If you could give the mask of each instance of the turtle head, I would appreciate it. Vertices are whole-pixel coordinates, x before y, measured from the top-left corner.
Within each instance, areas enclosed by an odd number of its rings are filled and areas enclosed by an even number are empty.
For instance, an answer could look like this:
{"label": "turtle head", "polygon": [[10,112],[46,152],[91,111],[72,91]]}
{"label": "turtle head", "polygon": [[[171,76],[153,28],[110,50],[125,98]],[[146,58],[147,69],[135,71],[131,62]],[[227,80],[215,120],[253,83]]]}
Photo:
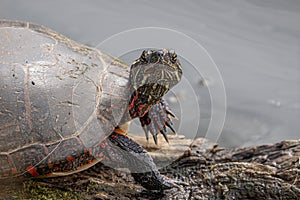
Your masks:
{"label": "turtle head", "polygon": [[175,52],[172,50],[160,49],[162,50],[144,50],[141,55],[131,66],[130,75],[130,79],[131,97],[129,105],[129,112],[132,118],[137,117],[142,117],[151,107],[153,105],[157,104],[168,91],[175,85],[180,81],[182,74],[182,68]]}

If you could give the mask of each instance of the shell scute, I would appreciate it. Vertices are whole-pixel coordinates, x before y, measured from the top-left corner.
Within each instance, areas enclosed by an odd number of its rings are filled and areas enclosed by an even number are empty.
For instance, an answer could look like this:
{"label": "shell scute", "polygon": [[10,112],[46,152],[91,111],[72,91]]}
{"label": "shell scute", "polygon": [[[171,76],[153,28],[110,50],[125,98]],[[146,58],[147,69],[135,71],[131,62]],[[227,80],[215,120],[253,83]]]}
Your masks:
{"label": "shell scute", "polygon": [[56,171],[71,171],[92,161],[91,149],[100,143],[119,123],[126,108],[126,90],[129,74],[129,67],[96,49],[81,45],[45,27],[29,23],[0,20],[0,148],[0,178],[9,176],[26,174],[37,175],[44,175]]}
{"label": "shell scute", "polygon": [[43,163],[47,161],[48,150],[44,145],[40,144],[33,144],[27,147],[24,147],[15,151],[11,153],[10,154],[11,157],[13,161],[14,167],[15,167],[17,172],[20,173],[24,173],[24,165],[27,170],[27,172],[31,168],[39,163],[39,164]]}

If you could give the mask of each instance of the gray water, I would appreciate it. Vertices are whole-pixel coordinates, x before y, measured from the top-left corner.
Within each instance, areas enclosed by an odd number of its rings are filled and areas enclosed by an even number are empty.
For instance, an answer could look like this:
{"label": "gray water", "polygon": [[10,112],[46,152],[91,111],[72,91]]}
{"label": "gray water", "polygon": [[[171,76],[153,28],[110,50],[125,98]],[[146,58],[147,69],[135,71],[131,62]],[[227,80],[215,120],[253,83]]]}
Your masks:
{"label": "gray water", "polygon": [[[187,35],[202,45],[207,51],[217,66],[223,80],[226,92],[227,108],[225,123],[218,141],[223,145],[230,146],[241,146],[274,142],[287,139],[299,139],[300,133],[300,66],[299,62],[300,54],[300,0],[203,0],[185,1],[173,0],[168,1],[124,0],[104,1],[54,0],[50,1],[32,0],[0,0],[0,18],[28,21],[47,26],[81,43],[94,46],[115,34],[131,29],[145,27],[160,27],[175,30]],[[177,114],[185,113],[179,117],[181,123],[177,122],[176,127],[181,127],[179,132],[193,138],[194,122],[199,121],[200,125],[196,131],[200,137],[204,135],[211,116],[211,104],[208,91],[203,85],[203,79],[208,79],[208,84],[214,84],[214,77],[201,77],[197,72],[201,71],[198,65],[189,67],[189,60],[183,61],[185,76],[191,87],[186,89],[183,85],[174,88],[173,95],[169,94],[167,98]],[[109,48],[117,50],[127,45],[125,40]],[[197,115],[195,104],[191,102],[198,99],[201,116]],[[129,54],[122,57],[127,62],[132,62],[134,56]],[[102,49],[116,56],[112,50]],[[177,100],[180,99],[180,108]]]}

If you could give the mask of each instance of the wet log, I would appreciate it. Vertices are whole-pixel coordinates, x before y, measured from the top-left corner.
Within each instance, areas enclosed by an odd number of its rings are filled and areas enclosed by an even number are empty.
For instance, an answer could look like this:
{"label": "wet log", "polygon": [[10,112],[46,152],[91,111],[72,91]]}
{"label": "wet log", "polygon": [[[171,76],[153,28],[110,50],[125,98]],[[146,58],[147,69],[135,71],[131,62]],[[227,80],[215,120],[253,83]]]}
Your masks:
{"label": "wet log", "polygon": [[22,190],[17,192],[13,192],[12,198],[35,199],[105,199],[300,199],[300,140],[283,141],[275,144],[264,145],[231,149],[221,148],[216,144],[202,138],[191,140],[180,136],[171,139],[169,144],[162,143],[158,146],[144,142],[144,138],[133,138],[148,150],[157,164],[164,167],[160,168],[161,173],[170,178],[186,182],[188,184],[162,192],[156,191],[147,191],[135,182],[129,172],[112,169],[100,163],[83,172],[64,177],[42,180],[27,181],[22,184]]}

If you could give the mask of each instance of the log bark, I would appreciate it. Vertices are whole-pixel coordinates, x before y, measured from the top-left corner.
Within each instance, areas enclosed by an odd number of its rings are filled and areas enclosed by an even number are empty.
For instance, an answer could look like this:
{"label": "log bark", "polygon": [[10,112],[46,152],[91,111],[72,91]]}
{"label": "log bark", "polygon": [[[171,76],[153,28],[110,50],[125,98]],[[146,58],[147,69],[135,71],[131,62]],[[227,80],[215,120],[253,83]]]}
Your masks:
{"label": "log bark", "polygon": [[[131,175],[127,172],[112,169],[100,163],[83,172],[64,177],[42,180],[28,181],[22,184],[22,190],[17,192],[12,192],[10,198],[47,199],[109,199],[300,199],[300,140],[283,141],[275,144],[247,147],[232,149],[221,148],[216,144],[202,138],[198,138],[193,141],[180,136],[171,139],[170,144],[161,144],[158,146],[144,142],[144,138],[133,138],[148,150],[157,164],[165,167],[160,169],[162,174],[173,179],[183,181],[188,184],[180,187],[162,192],[148,191],[144,189],[134,181]],[[173,160],[173,162],[167,166],[165,165]],[[4,199],[9,199],[7,195]]]}

